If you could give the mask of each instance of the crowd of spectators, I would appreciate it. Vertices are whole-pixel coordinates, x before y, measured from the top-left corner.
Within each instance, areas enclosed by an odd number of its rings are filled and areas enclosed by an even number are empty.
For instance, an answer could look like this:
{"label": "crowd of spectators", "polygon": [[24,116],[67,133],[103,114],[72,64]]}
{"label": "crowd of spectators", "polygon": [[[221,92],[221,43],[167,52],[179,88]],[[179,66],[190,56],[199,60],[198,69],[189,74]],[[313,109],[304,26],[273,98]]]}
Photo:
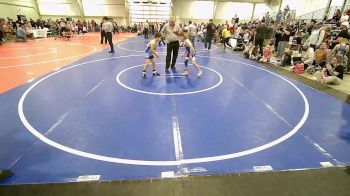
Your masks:
{"label": "crowd of spectators", "polygon": [[[48,32],[52,35],[56,36],[61,35],[65,32],[69,31],[75,34],[85,33],[92,32],[100,32],[101,30],[102,22],[97,22],[94,20],[84,21],[76,20],[69,18],[62,18],[54,20],[50,19],[44,20],[39,19],[35,20],[32,19],[28,20],[14,20],[8,17],[7,19],[0,19],[0,44],[4,43],[3,42],[16,40],[17,41],[25,41],[29,38],[33,38],[33,30],[40,29],[46,30]],[[130,32],[134,28],[130,27],[118,26],[117,22],[113,22],[114,29],[114,33],[129,31]]]}
{"label": "crowd of spectators", "polygon": [[[339,9],[331,19],[304,21],[294,21],[288,16],[289,8],[287,7],[284,11],[277,14],[282,16],[270,17],[268,13],[261,19],[254,20],[247,23],[238,23],[237,17],[234,18],[221,24],[214,25],[212,21],[205,23],[196,24],[191,21],[187,24],[180,24],[182,30],[189,33],[190,39],[193,43],[193,40],[203,41],[205,45],[212,40],[218,44],[223,44],[224,48],[231,48],[234,50],[242,50],[244,55],[248,58],[255,59],[265,63],[269,63],[281,66],[291,66],[292,71],[299,74],[306,72],[314,75],[319,82],[330,84],[340,84],[343,79],[344,75],[350,72],[349,54],[349,41],[350,37],[349,30],[349,20],[350,12],[346,11],[342,15]],[[155,23],[154,30],[149,31],[145,31],[141,22],[137,27],[139,34],[157,31],[165,23]],[[209,47],[205,46],[205,50],[210,50],[210,44]],[[152,25],[146,25],[147,27]]]}

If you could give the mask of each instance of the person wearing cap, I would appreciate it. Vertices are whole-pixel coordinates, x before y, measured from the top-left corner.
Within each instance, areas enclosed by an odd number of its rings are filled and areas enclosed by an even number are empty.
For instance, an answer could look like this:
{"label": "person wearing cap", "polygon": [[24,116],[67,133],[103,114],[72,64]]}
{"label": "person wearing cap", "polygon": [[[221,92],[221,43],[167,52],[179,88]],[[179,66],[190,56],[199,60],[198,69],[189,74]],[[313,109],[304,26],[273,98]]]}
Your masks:
{"label": "person wearing cap", "polygon": [[342,22],[340,26],[340,28],[341,32],[337,35],[336,40],[340,37],[344,38],[349,40],[350,39],[350,35],[348,30],[349,26],[349,22]]}

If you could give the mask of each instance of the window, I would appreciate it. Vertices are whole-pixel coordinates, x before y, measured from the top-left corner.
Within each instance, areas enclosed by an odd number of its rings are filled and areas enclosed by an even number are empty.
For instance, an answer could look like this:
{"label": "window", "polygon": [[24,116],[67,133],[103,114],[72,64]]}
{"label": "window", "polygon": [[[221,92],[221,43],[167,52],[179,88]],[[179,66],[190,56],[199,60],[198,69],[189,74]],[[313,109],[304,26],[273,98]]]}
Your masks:
{"label": "window", "polygon": [[170,17],[171,13],[171,1],[169,0],[161,0],[163,1],[152,0],[156,3],[142,3],[142,0],[138,3],[133,3],[136,1],[130,0],[129,1],[129,13],[130,21],[132,24],[141,22],[145,22],[147,20],[151,22],[161,22],[166,20]]}

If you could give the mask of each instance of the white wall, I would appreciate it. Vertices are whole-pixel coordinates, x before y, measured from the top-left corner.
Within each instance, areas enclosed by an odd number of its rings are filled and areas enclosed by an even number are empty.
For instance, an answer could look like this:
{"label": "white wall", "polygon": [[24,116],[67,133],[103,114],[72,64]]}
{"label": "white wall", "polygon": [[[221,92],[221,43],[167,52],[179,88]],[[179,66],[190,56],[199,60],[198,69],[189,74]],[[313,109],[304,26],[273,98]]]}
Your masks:
{"label": "white wall", "polygon": [[129,17],[128,9],[126,8],[125,1],[123,0],[94,0],[96,1],[88,0],[83,0],[83,7],[85,16],[106,16],[125,17]]}
{"label": "white wall", "polygon": [[13,19],[17,19],[17,15],[25,15],[29,21],[30,18],[34,19],[38,19],[39,17],[38,9],[37,11],[36,8],[35,0],[28,0],[24,1],[14,0],[0,0],[0,18],[5,18],[9,17]]}
{"label": "white wall", "polygon": [[344,0],[332,0],[331,5],[332,6],[342,6],[344,2]]}
{"label": "white wall", "polygon": [[218,2],[217,4],[214,18],[216,19],[223,20],[229,20],[237,14],[241,20],[250,20],[253,10],[253,4],[251,3],[247,3],[227,2]]}
{"label": "white wall", "polygon": [[78,16],[82,15],[80,13],[79,7],[76,0],[37,0],[39,9],[41,15],[48,15],[67,16]]}
{"label": "white wall", "polygon": [[214,8],[214,2],[212,1],[174,1],[173,6],[173,15],[178,18],[181,19],[185,18],[186,19],[200,19],[205,20],[213,18]]}
{"label": "white wall", "polygon": [[256,4],[254,15],[254,19],[262,19],[264,15],[268,12],[271,12],[272,11],[270,7],[266,4]]}

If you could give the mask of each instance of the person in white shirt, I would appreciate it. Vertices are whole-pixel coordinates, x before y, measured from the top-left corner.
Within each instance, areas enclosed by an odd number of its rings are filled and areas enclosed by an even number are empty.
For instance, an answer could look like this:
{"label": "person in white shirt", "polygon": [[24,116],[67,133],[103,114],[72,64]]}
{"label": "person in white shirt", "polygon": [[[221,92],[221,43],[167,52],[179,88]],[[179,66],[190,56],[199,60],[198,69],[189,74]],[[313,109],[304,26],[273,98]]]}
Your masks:
{"label": "person in white shirt", "polygon": [[349,22],[349,17],[346,12],[344,12],[342,17],[340,19],[340,23],[347,22]]}
{"label": "person in white shirt", "polygon": [[308,45],[307,44],[315,49],[318,48],[321,44],[324,38],[325,34],[326,33],[324,28],[322,27],[322,23],[318,23],[317,26],[317,28],[313,31],[312,32],[310,36],[306,41],[304,44],[304,45]]}
{"label": "person in white shirt", "polygon": [[61,20],[59,24],[60,30],[60,35],[62,36],[64,34],[62,33],[67,31],[67,27],[66,22],[62,17]]}
{"label": "person in white shirt", "polygon": [[[166,69],[165,67],[166,72],[170,72],[169,71],[170,66],[171,68],[172,69],[174,73],[176,70],[175,65],[176,67],[176,62],[179,50],[179,40],[178,35],[181,31],[180,25],[176,24],[176,20],[175,17],[170,17],[169,22],[163,26],[162,30],[161,31],[163,37],[164,35],[167,44],[166,63]],[[171,65],[170,63],[171,60]]]}
{"label": "person in white shirt", "polygon": [[302,55],[303,59],[304,67],[305,70],[310,66],[313,64],[315,57],[315,53],[313,48],[307,45],[306,45],[304,46],[303,47],[303,57]]}
{"label": "person in white shirt", "polygon": [[113,25],[110,21],[108,17],[105,17],[103,18],[104,22],[102,27],[105,32],[105,36],[106,36],[111,49],[112,50],[107,53],[114,53],[114,48],[112,38],[113,29],[114,29]]}
{"label": "person in white shirt", "polygon": [[193,23],[192,25],[192,21],[189,21],[188,31],[189,39],[191,42],[193,47],[195,48],[195,43],[194,45],[195,38],[197,34],[197,28]]}

